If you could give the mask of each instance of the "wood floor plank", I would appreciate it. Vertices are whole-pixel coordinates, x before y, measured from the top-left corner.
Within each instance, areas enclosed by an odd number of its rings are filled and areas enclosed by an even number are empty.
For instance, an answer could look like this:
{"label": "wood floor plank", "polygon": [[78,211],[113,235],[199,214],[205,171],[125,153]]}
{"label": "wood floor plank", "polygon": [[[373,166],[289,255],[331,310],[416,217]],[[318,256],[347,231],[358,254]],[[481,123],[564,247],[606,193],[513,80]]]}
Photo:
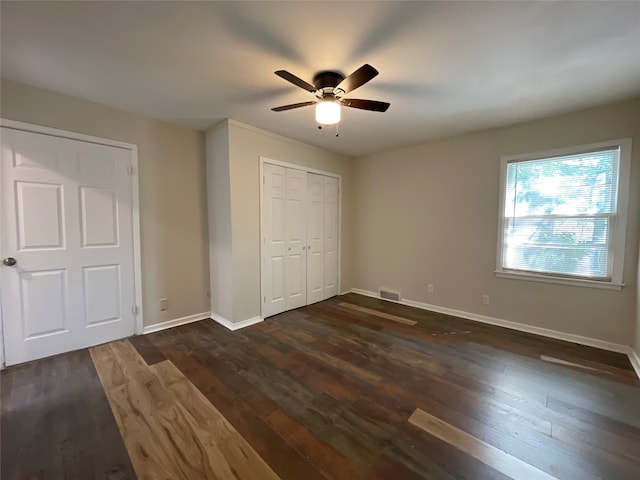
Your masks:
{"label": "wood floor plank", "polygon": [[422,480],[426,478],[430,478],[435,479],[439,477],[427,477],[428,473],[420,466],[416,467],[419,472],[413,470],[409,468],[402,463],[389,457],[388,451],[384,453],[379,455],[373,467],[369,470],[367,478],[370,480],[384,480],[391,479],[414,480]]}
{"label": "wood floor plank", "polygon": [[406,325],[413,326],[417,324],[416,321],[393,315],[382,312],[346,302],[341,302],[337,305],[344,307],[378,317],[379,317]]}
{"label": "wood floor plank", "polygon": [[321,439],[298,421],[288,415],[283,410],[279,409],[268,416],[267,421],[269,425],[312,463],[324,477],[328,479],[341,480],[347,478],[353,480],[365,479],[365,472],[330,445]]}
{"label": "wood floor plank", "polygon": [[246,403],[246,398],[241,391],[237,393],[227,387],[226,377],[219,377],[209,370],[208,366],[186,353],[179,350],[175,345],[162,348],[165,354],[225,417],[251,445],[256,451],[282,479],[291,479],[320,480],[324,478],[297,450],[290,445],[265,422],[257,413],[261,412],[271,414],[275,409],[260,409]]}
{"label": "wood floor plank", "polygon": [[273,363],[279,368],[287,370],[296,381],[307,385],[316,390],[325,391],[336,398],[349,402],[355,401],[358,397],[363,383],[357,379],[344,374],[336,370],[318,366],[313,362],[304,362],[304,356],[297,352],[291,352],[288,354],[283,354],[272,347],[268,345],[261,344],[256,347],[256,351],[261,355]]}
{"label": "wood floor plank", "polygon": [[417,427],[434,436],[454,446],[460,450],[514,479],[526,478],[532,480],[557,480],[557,478],[524,462],[517,458],[484,442],[420,409],[416,409],[408,421]]}
{"label": "wood floor plank", "polygon": [[143,335],[137,335],[129,339],[130,342],[149,366],[167,359],[162,352],[154,346],[147,336]]}
{"label": "wood floor plank", "polygon": [[[236,479],[239,473],[243,479],[278,479],[273,472],[211,403],[167,360],[148,366],[128,341],[121,341],[97,348],[94,360],[132,460],[134,467],[139,478],[214,479]],[[125,376],[124,384],[113,384],[113,378],[119,379]],[[119,374],[113,364],[120,367],[124,375]]]}
{"label": "wood floor plank", "polygon": [[[82,350],[44,359],[7,369],[12,377],[14,371],[19,373],[18,381],[12,390],[12,401],[2,407],[1,430],[0,478],[15,479],[35,478],[50,479],[98,479],[121,480],[136,478],[132,465],[88,351]],[[2,376],[4,394],[5,371]]]}
{"label": "wood floor plank", "polygon": [[150,480],[154,478],[167,479],[171,478],[180,479],[188,478],[179,466],[173,464],[174,450],[173,446],[156,418],[155,407],[157,403],[149,400],[149,395],[143,383],[144,379],[117,381],[125,376],[117,370],[124,370],[110,344],[91,349],[92,357],[127,449],[138,478]]}
{"label": "wood floor plank", "polygon": [[234,478],[262,480],[279,479],[273,471],[226,419],[182,373],[169,361],[163,361],[150,367],[163,384],[179,401],[179,407],[185,411],[185,417],[194,433],[191,439],[199,445],[202,461],[208,465],[206,478]]}
{"label": "wood floor plank", "polygon": [[[78,411],[76,415],[87,420],[82,422],[82,433],[78,436],[84,439],[82,445],[84,449],[81,455],[92,458],[91,467],[98,479],[103,478],[107,480],[121,480],[134,478],[135,474],[126,449],[94,365],[88,351],[74,352],[76,360],[72,365],[73,381],[78,401]],[[95,455],[94,448],[96,444],[110,447],[101,449],[101,455]]]}
{"label": "wood floor plank", "polygon": [[278,331],[273,334],[287,341],[306,356],[311,357],[312,361],[319,361],[326,365],[335,369],[347,375],[353,376],[363,381],[374,385],[381,380],[381,376],[357,365],[352,362],[344,360],[341,358],[327,353],[320,349],[308,348],[312,345],[299,343],[288,331]]}
{"label": "wood floor plank", "polygon": [[12,390],[14,377],[14,373],[15,369],[6,370],[0,371],[0,415],[8,412],[10,408],[10,401]]}

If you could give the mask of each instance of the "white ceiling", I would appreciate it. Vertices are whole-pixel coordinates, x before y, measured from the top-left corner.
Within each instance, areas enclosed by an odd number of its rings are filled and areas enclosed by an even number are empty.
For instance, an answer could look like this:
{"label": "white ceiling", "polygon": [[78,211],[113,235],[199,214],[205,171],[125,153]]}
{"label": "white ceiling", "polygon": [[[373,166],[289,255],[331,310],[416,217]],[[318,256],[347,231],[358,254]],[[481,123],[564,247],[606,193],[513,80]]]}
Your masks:
{"label": "white ceiling", "polygon": [[[177,2],[1,2],[1,77],[204,130],[227,117],[350,156],[356,156],[468,131],[509,124],[640,95],[640,2]],[[379,70],[381,75],[348,96],[391,102],[388,112],[380,113],[344,108],[339,139],[333,129],[317,130],[312,106],[275,114],[270,107],[314,99],[312,95],[272,74],[283,68],[310,82],[317,71],[330,68],[348,74],[368,62]]]}

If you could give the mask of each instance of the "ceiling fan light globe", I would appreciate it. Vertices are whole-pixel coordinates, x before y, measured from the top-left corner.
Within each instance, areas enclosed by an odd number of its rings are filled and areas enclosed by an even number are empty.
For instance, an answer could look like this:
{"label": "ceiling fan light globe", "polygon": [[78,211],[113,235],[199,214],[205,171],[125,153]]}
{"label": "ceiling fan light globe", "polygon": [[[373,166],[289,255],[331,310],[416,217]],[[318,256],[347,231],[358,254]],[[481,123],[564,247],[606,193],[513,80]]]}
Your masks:
{"label": "ceiling fan light globe", "polygon": [[323,101],[316,104],[315,114],[316,120],[319,124],[324,125],[333,125],[339,123],[341,119],[341,108],[339,103],[334,101]]}

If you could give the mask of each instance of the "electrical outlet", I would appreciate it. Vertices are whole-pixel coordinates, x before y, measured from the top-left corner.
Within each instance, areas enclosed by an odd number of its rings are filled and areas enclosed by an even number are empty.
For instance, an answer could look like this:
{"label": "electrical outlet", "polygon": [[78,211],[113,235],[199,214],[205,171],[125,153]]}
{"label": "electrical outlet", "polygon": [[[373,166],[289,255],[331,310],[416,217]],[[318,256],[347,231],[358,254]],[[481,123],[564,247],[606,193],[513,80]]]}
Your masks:
{"label": "electrical outlet", "polygon": [[432,284],[428,284],[428,293],[433,293],[434,291],[434,285]]}
{"label": "electrical outlet", "polygon": [[489,297],[488,295],[482,295],[482,303],[485,305],[489,305],[490,302]]}
{"label": "electrical outlet", "polygon": [[168,300],[167,298],[163,298],[161,299],[160,300],[160,311],[166,311],[168,308]]}

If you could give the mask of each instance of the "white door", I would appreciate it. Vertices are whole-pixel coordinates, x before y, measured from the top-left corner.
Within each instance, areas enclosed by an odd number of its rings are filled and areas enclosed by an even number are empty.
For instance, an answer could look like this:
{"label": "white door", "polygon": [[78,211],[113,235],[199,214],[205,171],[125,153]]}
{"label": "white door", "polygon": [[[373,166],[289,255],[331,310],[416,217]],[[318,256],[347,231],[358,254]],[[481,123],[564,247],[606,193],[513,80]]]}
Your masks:
{"label": "white door", "polygon": [[288,310],[307,305],[307,298],[306,238],[307,172],[295,169],[287,168],[286,173],[286,247],[287,247],[285,260],[286,276],[286,309]]}
{"label": "white door", "polygon": [[2,127],[2,239],[2,312],[6,361],[9,365],[68,351],[132,335],[134,331],[134,297],[132,219],[132,191],[129,173],[131,155],[129,150],[11,129]]}
{"label": "white door", "polygon": [[263,210],[262,214],[263,246],[262,260],[263,264],[262,280],[263,300],[263,306],[262,313],[263,317],[271,316],[286,310],[286,297],[285,260],[286,244],[285,240],[286,234],[286,168],[264,163],[263,168],[263,197],[262,202]]}
{"label": "white door", "polygon": [[329,298],[338,294],[338,262],[339,182],[337,178],[271,164],[264,161],[261,200],[262,261],[261,281],[263,300],[262,316],[267,317]]}
{"label": "white door", "polygon": [[324,292],[324,183],[325,177],[321,175],[309,173],[307,178],[308,186],[307,242],[307,304],[318,302],[325,299]]}
{"label": "white door", "polygon": [[323,300],[339,294],[338,293],[338,221],[339,219],[338,210],[338,178],[325,176],[324,178],[324,226],[323,230],[324,236],[324,295]]}

